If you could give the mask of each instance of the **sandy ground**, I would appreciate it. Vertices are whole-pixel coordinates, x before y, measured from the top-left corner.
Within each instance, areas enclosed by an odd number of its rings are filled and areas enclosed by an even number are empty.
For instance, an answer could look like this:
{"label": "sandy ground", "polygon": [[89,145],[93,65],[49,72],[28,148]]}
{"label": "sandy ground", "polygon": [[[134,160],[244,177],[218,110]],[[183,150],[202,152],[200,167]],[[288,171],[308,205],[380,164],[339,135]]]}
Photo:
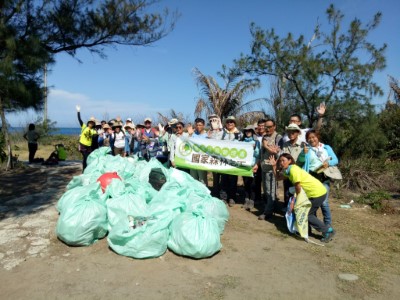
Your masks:
{"label": "sandy ground", "polygon": [[[346,243],[352,244],[350,237],[340,231],[333,242],[323,247],[310,244],[287,234],[282,216],[275,216],[270,222],[257,220],[258,211],[245,212],[239,204],[230,209],[231,216],[222,238],[223,249],[211,258],[196,260],[178,256],[168,251],[157,259],[137,260],[117,255],[108,247],[106,238],[89,247],[69,247],[58,240],[55,234],[55,226],[58,216],[55,205],[72,176],[80,173],[79,164],[72,164],[61,167],[31,168],[19,174],[5,176],[1,179],[0,224],[0,299],[191,299],[400,299],[400,278],[399,265],[379,274],[379,288],[375,290],[368,289],[362,278],[355,282],[344,282],[338,278],[338,274],[348,271],[334,266],[338,255],[344,259],[348,253]],[[377,255],[371,247],[364,246],[364,257]],[[334,213],[338,205],[332,204]]]}

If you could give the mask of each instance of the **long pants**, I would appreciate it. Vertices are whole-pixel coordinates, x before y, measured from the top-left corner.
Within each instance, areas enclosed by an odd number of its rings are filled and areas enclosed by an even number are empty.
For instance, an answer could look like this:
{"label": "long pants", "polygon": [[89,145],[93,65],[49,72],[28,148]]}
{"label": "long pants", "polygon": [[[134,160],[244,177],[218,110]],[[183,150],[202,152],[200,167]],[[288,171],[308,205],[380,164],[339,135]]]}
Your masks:
{"label": "long pants", "polygon": [[318,231],[323,233],[324,234],[328,231],[329,227],[330,226],[325,225],[322,221],[317,218],[316,213],[319,208],[320,208],[326,197],[326,194],[316,198],[309,198],[310,201],[312,205],[310,210],[308,216],[309,225]]}
{"label": "long pants", "polygon": [[253,200],[254,200],[254,184],[253,186],[254,178],[252,177],[247,177],[243,176],[244,187],[245,189],[246,198]]}
{"label": "long pants", "polygon": [[91,148],[90,146],[86,146],[81,144],[79,144],[79,150],[81,153],[83,158],[82,162],[83,168],[83,172],[87,166],[87,159],[89,155],[91,152]]}
{"label": "long pants", "polygon": [[[254,198],[255,202],[261,202],[262,198],[261,185],[262,187],[262,169],[260,165],[255,174],[254,172]],[[265,194],[265,191],[264,192]]]}
{"label": "long pants", "polygon": [[329,181],[328,181],[323,182],[323,183],[327,190],[327,192],[326,197],[321,206],[321,208],[323,216],[324,224],[326,225],[330,225],[332,224],[332,220],[331,213],[329,205],[329,198],[330,186]]}
{"label": "long pants", "polygon": [[221,177],[222,177],[220,173],[213,172],[213,181],[212,196],[219,198],[220,198],[221,184]]}
{"label": "long pants", "polygon": [[264,215],[265,214],[272,214],[274,210],[276,201],[276,185],[277,187],[276,180],[274,174],[272,170],[265,172],[262,173],[262,180],[265,197]]}
{"label": "long pants", "polygon": [[36,143],[28,143],[29,157],[29,163],[32,163],[34,159],[35,154],[38,148],[38,144]]}
{"label": "long pants", "polygon": [[87,166],[87,159],[90,153],[89,151],[80,151],[83,157],[82,164],[83,168],[83,172]]}
{"label": "long pants", "polygon": [[194,179],[199,181],[205,185],[208,186],[207,173],[207,171],[200,170],[190,169],[190,174]]}
{"label": "long pants", "polygon": [[289,192],[289,188],[293,186],[289,179],[284,179],[283,183],[284,187],[284,201],[285,207],[287,207],[289,200],[289,198],[293,195]]}
{"label": "long pants", "polygon": [[237,182],[238,176],[234,175],[229,175],[223,174],[221,180],[221,185],[223,190],[227,193],[228,199],[233,199],[235,202],[236,200],[237,186]]}

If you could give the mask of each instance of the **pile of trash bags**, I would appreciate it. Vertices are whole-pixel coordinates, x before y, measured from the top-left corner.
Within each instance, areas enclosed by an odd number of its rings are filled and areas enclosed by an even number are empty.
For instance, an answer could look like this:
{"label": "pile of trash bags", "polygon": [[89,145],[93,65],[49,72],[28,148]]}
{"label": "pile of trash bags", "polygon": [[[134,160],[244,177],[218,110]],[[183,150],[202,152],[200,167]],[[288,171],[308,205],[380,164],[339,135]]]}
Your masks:
{"label": "pile of trash bags", "polygon": [[[67,184],[67,190],[57,203],[57,209],[60,214],[57,224],[56,232],[59,239],[71,246],[87,246],[106,236],[109,246],[118,254],[135,258],[151,258],[163,255],[168,248],[176,254],[196,258],[210,257],[222,248],[220,238],[230,214],[222,200],[211,196],[207,187],[186,173],[173,168],[167,169],[158,160],[153,159],[148,162],[134,157],[125,158],[109,155],[110,148],[103,147],[89,154],[87,167],[82,175],[76,176]],[[106,186],[98,181],[99,177],[108,173],[112,174]]]}

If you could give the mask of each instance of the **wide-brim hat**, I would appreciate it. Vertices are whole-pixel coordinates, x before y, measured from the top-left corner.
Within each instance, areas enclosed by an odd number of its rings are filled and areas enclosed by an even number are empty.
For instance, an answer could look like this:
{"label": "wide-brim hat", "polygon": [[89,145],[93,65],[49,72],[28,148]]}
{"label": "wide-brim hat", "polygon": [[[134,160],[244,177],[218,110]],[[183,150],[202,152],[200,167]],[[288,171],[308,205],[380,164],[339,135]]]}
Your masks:
{"label": "wide-brim hat", "polygon": [[299,126],[296,124],[292,123],[287,126],[285,128],[286,131],[298,131],[301,135],[301,130]]}
{"label": "wide-brim hat", "polygon": [[212,114],[208,116],[208,118],[209,120],[215,118],[219,118],[216,114]]}
{"label": "wide-brim hat", "polygon": [[134,129],[134,126],[133,126],[129,124],[125,124],[124,129]]}
{"label": "wide-brim hat", "polygon": [[177,124],[179,122],[178,119],[174,118],[170,120],[169,119],[168,124],[169,126]]}
{"label": "wide-brim hat", "polygon": [[92,123],[94,124],[92,125],[96,125],[96,119],[93,117],[92,117],[88,120],[87,124]]}
{"label": "wide-brim hat", "polygon": [[224,123],[228,122],[229,121],[233,121],[236,125],[236,118],[233,116],[229,116],[225,119]]}
{"label": "wide-brim hat", "polygon": [[254,125],[247,125],[244,129],[243,127],[243,132],[247,131],[251,131],[249,130],[253,131],[253,134],[255,134],[255,129]]}
{"label": "wide-brim hat", "polygon": [[122,122],[116,121],[118,122],[115,122],[112,126],[112,128],[117,128],[118,127],[122,128],[123,126]]}
{"label": "wide-brim hat", "polygon": [[144,124],[138,123],[136,126],[136,128],[145,128]]}
{"label": "wide-brim hat", "polygon": [[149,122],[151,123],[152,121],[152,119],[148,117],[144,119],[144,123]]}
{"label": "wide-brim hat", "polygon": [[111,127],[107,124],[105,124],[101,127],[104,129],[111,129]]}

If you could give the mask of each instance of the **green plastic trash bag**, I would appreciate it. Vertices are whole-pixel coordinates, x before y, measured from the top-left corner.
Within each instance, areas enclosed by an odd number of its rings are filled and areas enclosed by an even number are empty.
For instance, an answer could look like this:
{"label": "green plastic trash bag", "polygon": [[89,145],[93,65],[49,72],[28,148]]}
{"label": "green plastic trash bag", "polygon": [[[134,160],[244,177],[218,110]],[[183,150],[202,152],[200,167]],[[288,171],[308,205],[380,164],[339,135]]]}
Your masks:
{"label": "green plastic trash bag", "polygon": [[[115,226],[120,220],[122,214],[123,219],[126,215],[137,216],[148,216],[149,214],[148,207],[145,200],[137,195],[129,194],[123,194],[118,197],[114,197],[107,200],[107,213],[110,231],[113,226]],[[122,210],[125,214],[121,213]]]}
{"label": "green plastic trash bag", "polygon": [[186,207],[186,212],[201,211],[205,216],[214,218],[217,221],[220,234],[224,232],[225,225],[229,218],[229,212],[227,208],[225,203],[221,200],[217,198],[206,195],[202,197],[195,193],[191,193],[189,197],[193,201]]}
{"label": "green plastic trash bag", "polygon": [[130,193],[135,194],[139,196],[144,199],[148,204],[157,193],[157,191],[147,182],[142,183],[136,178],[130,178],[125,181],[125,188],[127,193]]}
{"label": "green plastic trash bag", "polygon": [[137,161],[130,157],[129,158],[125,158],[126,164],[125,162],[125,167],[122,174],[121,175],[122,178],[126,180],[127,179],[132,178],[136,171],[136,167]]}
{"label": "green plastic trash bag", "polygon": [[106,198],[103,194],[101,190],[100,185],[97,181],[93,183],[85,186],[76,187],[65,192],[57,203],[56,209],[61,213],[66,207],[74,204],[76,202],[82,200],[98,199],[104,203]]}
{"label": "green plastic trash bag", "polygon": [[113,178],[106,188],[105,193],[108,196],[106,197],[116,198],[124,194],[125,194],[125,184],[123,181],[116,178]]}
{"label": "green plastic trash bag", "polygon": [[88,185],[97,181],[98,177],[99,177],[103,174],[97,171],[95,171],[89,174],[83,174],[76,176],[73,177],[73,178],[68,184],[66,188],[68,190],[75,188],[75,187],[84,186]]}
{"label": "green plastic trash bag", "polygon": [[158,225],[159,220],[153,217],[135,216],[131,216],[120,211],[121,215],[120,220],[116,225],[112,227],[107,238],[109,246],[118,254],[135,258],[146,258],[159,257],[166,252],[169,233],[168,228],[161,228]]}
{"label": "green plastic trash bag", "polygon": [[193,212],[189,213],[183,213],[175,218],[170,225],[170,236],[168,242],[168,248],[177,254],[197,258],[204,258],[209,257],[220,251],[221,247],[220,236],[217,221],[213,218],[205,216],[200,212]]}
{"label": "green plastic trash bag", "polygon": [[92,244],[99,239],[105,237],[107,230],[107,210],[105,204],[100,201],[101,200],[86,198],[82,198],[69,205],[63,209],[58,220],[56,228],[56,233],[58,238],[67,244],[73,246],[87,246]]}
{"label": "green plastic trash bag", "polygon": [[187,173],[171,167],[169,176],[169,180],[177,183],[182,188],[195,190],[203,194],[210,194],[210,190],[203,184],[197,180],[196,180],[191,176]]}
{"label": "green plastic trash bag", "polygon": [[109,147],[101,147],[91,152],[87,159],[87,165],[89,165],[93,163],[93,162],[97,162],[99,158],[104,157],[110,154],[111,154],[111,148]]}

